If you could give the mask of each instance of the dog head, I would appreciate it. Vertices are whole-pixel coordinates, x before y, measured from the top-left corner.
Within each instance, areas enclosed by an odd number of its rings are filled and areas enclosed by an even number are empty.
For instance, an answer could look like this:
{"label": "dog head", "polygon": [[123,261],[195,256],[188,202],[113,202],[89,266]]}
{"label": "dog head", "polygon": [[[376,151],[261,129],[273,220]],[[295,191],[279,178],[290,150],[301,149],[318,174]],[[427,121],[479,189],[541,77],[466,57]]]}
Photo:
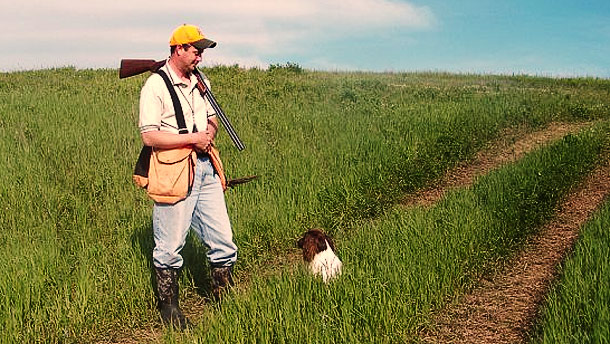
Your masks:
{"label": "dog head", "polygon": [[327,248],[327,242],[330,247],[332,251],[335,251],[335,246],[333,240],[325,234],[322,230],[318,229],[311,229],[306,232],[297,242],[298,247],[303,250],[303,259],[307,262],[311,262],[316,254],[325,251]]}

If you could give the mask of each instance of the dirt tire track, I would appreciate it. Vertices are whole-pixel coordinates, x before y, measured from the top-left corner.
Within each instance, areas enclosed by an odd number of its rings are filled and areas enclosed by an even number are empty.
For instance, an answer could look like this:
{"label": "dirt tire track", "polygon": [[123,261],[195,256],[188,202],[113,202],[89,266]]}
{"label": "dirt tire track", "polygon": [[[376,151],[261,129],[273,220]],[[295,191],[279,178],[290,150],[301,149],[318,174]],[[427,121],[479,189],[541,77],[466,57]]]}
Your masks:
{"label": "dirt tire track", "polygon": [[519,159],[527,153],[544,144],[559,139],[568,134],[576,132],[591,123],[553,123],[544,129],[515,138],[515,134],[507,133],[489,148],[478,153],[473,161],[462,163],[446,173],[437,183],[405,197],[401,203],[404,207],[415,206],[430,206],[439,201],[448,190],[469,185],[473,183],[476,177],[486,174],[502,165]]}
{"label": "dirt tire track", "polygon": [[458,304],[447,308],[437,315],[433,325],[420,333],[419,338],[426,343],[522,343],[528,341],[532,326],[536,318],[539,306],[542,302],[552,282],[558,274],[557,267],[572,248],[578,236],[579,229],[610,194],[610,163],[605,163],[588,176],[578,189],[569,195],[561,204],[555,219],[547,225],[529,241],[524,250],[513,259],[491,279],[481,281],[480,286],[469,294],[465,295]]}

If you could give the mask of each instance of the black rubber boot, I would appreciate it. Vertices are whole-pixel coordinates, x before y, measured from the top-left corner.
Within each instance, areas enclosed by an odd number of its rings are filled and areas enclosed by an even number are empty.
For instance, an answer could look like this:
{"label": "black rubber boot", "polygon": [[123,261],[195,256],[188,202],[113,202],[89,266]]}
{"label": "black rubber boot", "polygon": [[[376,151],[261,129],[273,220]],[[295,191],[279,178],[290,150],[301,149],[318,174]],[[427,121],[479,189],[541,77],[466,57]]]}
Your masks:
{"label": "black rubber boot", "polygon": [[212,267],[211,273],[212,281],[212,294],[215,299],[219,301],[221,300],[223,294],[233,285],[232,274],[232,267],[231,266],[227,267]]}
{"label": "black rubber boot", "polygon": [[184,316],[179,306],[178,297],[179,299],[178,274],[178,270],[169,268],[165,269],[156,268],[155,270],[157,283],[157,288],[159,300],[159,307],[162,320],[164,324],[173,326],[174,328],[183,330],[190,325],[188,321]]}

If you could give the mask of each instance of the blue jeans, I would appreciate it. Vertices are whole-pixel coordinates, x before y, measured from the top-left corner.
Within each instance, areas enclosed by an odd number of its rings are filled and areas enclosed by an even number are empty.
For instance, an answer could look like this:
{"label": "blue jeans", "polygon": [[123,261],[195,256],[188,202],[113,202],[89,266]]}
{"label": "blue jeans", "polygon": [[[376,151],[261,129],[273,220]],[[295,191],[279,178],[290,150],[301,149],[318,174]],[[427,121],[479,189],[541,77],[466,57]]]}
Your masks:
{"label": "blue jeans", "polygon": [[211,265],[216,267],[232,266],[237,260],[237,248],[232,239],[232,230],[228,215],[223,192],[220,180],[207,156],[197,158],[192,190],[186,199],[172,205],[155,203],[153,210],[153,231],[155,246],[153,253],[153,265],[158,268],[181,268],[183,264],[183,259],[180,252],[184,246],[188,232],[191,227],[202,241],[208,248],[207,256]]}

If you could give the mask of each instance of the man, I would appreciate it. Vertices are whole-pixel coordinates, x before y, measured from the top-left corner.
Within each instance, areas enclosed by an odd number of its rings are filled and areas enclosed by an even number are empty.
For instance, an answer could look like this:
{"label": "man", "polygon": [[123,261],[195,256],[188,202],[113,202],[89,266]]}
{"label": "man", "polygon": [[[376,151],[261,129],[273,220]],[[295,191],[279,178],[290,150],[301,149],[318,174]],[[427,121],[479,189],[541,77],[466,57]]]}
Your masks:
{"label": "man", "polygon": [[178,301],[178,273],[184,263],[180,252],[184,245],[188,231],[192,227],[204,244],[209,248],[207,257],[211,267],[213,295],[218,299],[223,291],[232,283],[231,272],[237,257],[237,248],[232,239],[232,231],[225,203],[223,190],[219,177],[214,170],[207,153],[214,141],[218,126],[218,122],[212,107],[202,96],[196,87],[197,79],[194,73],[196,66],[201,62],[204,49],[216,47],[216,42],[207,39],[198,27],[185,24],[175,29],[170,39],[170,57],[161,69],[168,77],[179,99],[188,133],[179,134],[176,115],[168,87],[158,72],[151,75],[141,90],[139,126],[143,143],[156,149],[168,149],[192,146],[197,153],[194,182],[187,198],[174,204],[155,203],[153,209],[153,231],[155,244],[153,255],[161,317],[164,323],[184,328],[188,323],[180,309]]}

